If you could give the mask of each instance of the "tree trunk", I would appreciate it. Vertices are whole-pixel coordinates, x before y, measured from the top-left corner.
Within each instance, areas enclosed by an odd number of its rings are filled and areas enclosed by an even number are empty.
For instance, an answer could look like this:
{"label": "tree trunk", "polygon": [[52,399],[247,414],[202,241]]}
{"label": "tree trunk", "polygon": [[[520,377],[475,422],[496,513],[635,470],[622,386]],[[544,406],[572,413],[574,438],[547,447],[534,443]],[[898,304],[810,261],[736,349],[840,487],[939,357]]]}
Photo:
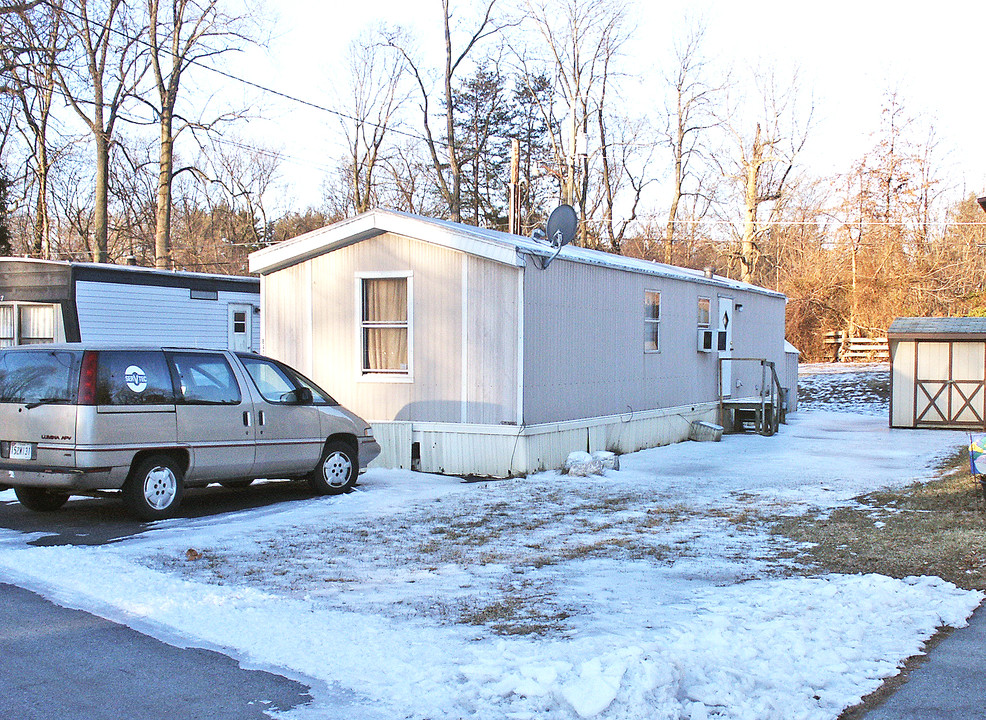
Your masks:
{"label": "tree trunk", "polygon": [[171,227],[173,164],[173,150],[172,115],[169,107],[164,107],[160,123],[160,152],[156,215],[155,248],[155,267],[163,269],[171,268]]}
{"label": "tree trunk", "polygon": [[[109,140],[105,133],[98,130],[95,134],[96,148],[96,161],[94,221],[92,247],[92,258],[95,263],[108,263],[108,190],[109,168]],[[102,127],[100,118],[98,126]]]}

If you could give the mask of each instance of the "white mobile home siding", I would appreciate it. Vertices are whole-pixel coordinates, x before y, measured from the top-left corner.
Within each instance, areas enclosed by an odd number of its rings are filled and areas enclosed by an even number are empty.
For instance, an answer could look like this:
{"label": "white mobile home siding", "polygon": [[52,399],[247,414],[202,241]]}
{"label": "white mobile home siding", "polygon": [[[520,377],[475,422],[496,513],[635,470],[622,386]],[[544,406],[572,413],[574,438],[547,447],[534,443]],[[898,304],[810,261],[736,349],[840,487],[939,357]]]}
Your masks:
{"label": "white mobile home siding", "polygon": [[[175,346],[188,345],[205,348],[228,348],[228,304],[235,303],[257,307],[258,299],[256,294],[219,291],[217,300],[192,300],[188,288],[87,281],[79,280],[75,288],[77,309],[82,337],[96,341],[119,342],[132,342],[136,338]],[[258,313],[251,312],[253,349],[259,349],[260,321]]]}
{"label": "white mobile home siding", "polygon": [[[372,422],[389,420],[482,423],[515,422],[517,415],[517,291],[520,270],[436,245],[388,233],[314,258],[264,277],[265,352],[303,370],[341,402]],[[359,278],[383,274],[408,275],[412,289],[411,338],[413,345],[409,378],[363,375],[361,362]]]}

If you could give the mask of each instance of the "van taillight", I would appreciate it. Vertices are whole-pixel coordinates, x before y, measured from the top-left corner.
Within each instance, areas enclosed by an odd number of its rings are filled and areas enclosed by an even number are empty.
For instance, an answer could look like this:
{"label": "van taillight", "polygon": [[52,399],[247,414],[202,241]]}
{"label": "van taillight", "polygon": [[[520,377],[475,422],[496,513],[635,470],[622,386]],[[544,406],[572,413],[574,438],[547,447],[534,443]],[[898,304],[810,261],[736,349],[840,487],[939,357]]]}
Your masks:
{"label": "van taillight", "polygon": [[86,351],[83,355],[81,367],[78,394],[78,405],[96,405],[96,385],[99,353],[96,351]]}

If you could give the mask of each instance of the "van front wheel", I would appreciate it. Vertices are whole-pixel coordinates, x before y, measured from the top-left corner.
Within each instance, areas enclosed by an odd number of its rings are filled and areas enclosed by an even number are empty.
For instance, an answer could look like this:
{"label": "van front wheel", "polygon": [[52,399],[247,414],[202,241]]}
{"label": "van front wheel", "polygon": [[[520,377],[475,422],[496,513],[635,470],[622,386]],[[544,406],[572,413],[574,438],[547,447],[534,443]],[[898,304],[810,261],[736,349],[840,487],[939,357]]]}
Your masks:
{"label": "van front wheel", "polygon": [[335,441],[328,443],[320,463],[310,475],[309,480],[310,485],[315,492],[319,494],[335,495],[347,492],[355,486],[359,471],[358,457],[350,445],[342,442]]}
{"label": "van front wheel", "polygon": [[123,487],[124,500],[128,508],[142,520],[157,520],[171,517],[180,505],[184,490],[183,473],[178,463],[168,455],[155,455],[144,459],[134,469]]}

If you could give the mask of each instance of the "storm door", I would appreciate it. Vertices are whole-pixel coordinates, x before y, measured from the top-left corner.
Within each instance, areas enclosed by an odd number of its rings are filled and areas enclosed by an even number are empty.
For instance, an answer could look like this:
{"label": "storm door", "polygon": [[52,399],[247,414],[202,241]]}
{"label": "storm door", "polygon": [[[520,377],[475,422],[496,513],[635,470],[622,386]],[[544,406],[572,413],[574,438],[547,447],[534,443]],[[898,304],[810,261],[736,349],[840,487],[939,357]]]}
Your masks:
{"label": "storm door", "polygon": [[732,339],[733,325],[733,299],[720,296],[718,300],[718,326],[716,340],[716,346],[721,367],[720,390],[722,397],[730,397],[732,384],[732,363],[727,359],[732,357],[733,343]]}

